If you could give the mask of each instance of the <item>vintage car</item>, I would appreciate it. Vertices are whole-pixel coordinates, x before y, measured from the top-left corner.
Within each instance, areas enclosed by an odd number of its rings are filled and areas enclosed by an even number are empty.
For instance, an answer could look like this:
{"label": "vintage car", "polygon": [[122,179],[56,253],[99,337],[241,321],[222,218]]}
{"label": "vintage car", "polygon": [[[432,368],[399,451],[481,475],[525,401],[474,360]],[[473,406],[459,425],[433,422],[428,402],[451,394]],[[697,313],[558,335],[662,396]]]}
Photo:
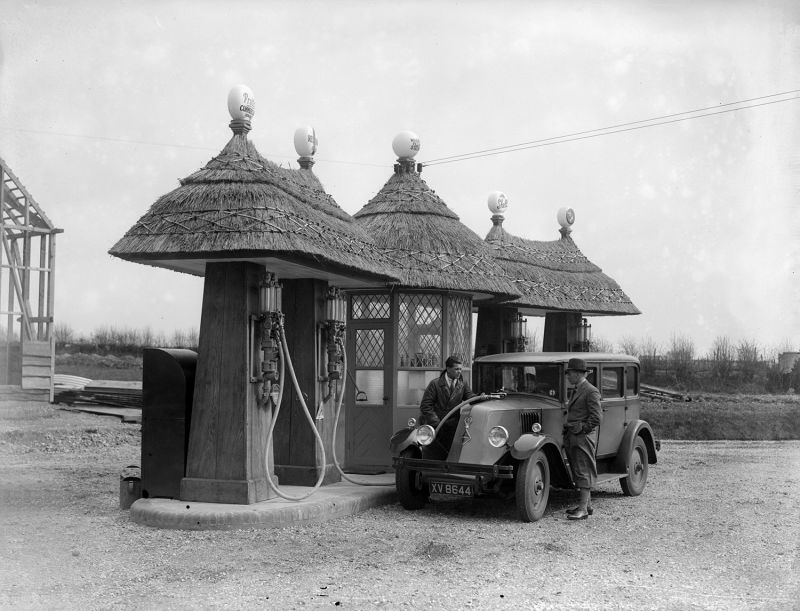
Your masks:
{"label": "vintage car", "polygon": [[[588,366],[587,378],[601,393],[602,420],[599,430],[596,454],[598,483],[619,478],[623,493],[630,496],[640,495],[647,481],[648,465],[656,463],[659,445],[649,424],[640,419],[639,361],[631,356],[600,353],[565,353],[506,353],[477,358],[473,365],[473,391],[484,394],[458,405],[434,428],[411,419],[408,426],[393,435],[390,442],[400,503],[407,509],[420,509],[429,501],[449,497],[470,497],[484,495],[515,497],[519,516],[524,521],[538,521],[545,512],[551,486],[565,489],[574,488],[573,476],[563,443],[563,427],[566,421],[570,392],[564,372],[570,357],[581,356]],[[450,448],[437,442],[437,430],[449,418],[459,419],[455,434]]]}

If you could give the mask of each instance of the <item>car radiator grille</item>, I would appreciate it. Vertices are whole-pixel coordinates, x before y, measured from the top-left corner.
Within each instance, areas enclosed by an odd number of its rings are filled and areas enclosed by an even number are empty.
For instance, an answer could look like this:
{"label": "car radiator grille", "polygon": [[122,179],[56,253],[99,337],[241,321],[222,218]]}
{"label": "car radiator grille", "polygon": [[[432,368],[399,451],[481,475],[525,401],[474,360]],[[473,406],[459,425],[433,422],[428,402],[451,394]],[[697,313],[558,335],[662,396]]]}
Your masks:
{"label": "car radiator grille", "polygon": [[526,432],[530,432],[531,428],[534,423],[541,423],[539,411],[521,411],[520,414],[520,421],[521,431]]}

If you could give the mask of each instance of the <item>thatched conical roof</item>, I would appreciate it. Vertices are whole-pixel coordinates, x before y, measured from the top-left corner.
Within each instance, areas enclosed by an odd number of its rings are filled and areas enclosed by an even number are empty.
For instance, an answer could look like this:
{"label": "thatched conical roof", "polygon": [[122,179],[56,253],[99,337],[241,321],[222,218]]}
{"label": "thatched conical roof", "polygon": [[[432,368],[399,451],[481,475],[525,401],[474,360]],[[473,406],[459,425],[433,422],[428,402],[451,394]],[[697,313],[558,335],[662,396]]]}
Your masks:
{"label": "thatched conical roof", "polygon": [[201,169],[182,180],[178,188],[160,197],[129,231],[109,251],[112,255],[128,260],[203,275],[205,261],[239,259],[252,260],[280,270],[281,277],[330,277],[332,273],[363,280],[396,281],[396,277],[372,240],[333,200],[310,170],[294,170],[282,168],[262,157],[246,136],[249,127],[233,121],[234,135],[221,152]]}
{"label": "thatched conical roof", "polygon": [[505,277],[502,270],[494,260],[485,242],[476,234],[460,222],[459,218],[425,182],[415,170],[413,160],[400,160],[393,174],[379,192],[360,210],[353,215],[356,221],[371,237],[394,266],[394,273],[400,277],[399,287],[452,290],[472,292],[476,299],[486,298],[505,299],[517,297],[519,293]]}
{"label": "thatched conical roof", "polygon": [[520,298],[510,303],[524,309],[554,311],[573,311],[594,315],[628,315],[641,313],[613,279],[608,276],[584,255],[566,231],[562,232],[562,238],[554,241],[532,241],[515,236],[502,229],[502,215],[492,216],[494,225],[486,238],[493,255],[522,294]]}

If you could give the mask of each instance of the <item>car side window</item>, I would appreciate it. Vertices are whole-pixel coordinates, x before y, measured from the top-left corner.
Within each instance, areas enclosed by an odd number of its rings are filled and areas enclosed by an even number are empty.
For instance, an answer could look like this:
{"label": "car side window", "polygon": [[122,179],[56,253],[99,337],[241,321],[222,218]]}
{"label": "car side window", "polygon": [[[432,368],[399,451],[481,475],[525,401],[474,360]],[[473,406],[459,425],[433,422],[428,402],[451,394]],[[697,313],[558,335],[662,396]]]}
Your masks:
{"label": "car side window", "polygon": [[623,367],[612,367],[604,366],[602,370],[602,379],[601,394],[603,398],[618,398],[623,396]]}
{"label": "car side window", "polygon": [[625,381],[626,387],[626,396],[637,396],[639,392],[638,368],[631,366],[627,366],[626,369]]}

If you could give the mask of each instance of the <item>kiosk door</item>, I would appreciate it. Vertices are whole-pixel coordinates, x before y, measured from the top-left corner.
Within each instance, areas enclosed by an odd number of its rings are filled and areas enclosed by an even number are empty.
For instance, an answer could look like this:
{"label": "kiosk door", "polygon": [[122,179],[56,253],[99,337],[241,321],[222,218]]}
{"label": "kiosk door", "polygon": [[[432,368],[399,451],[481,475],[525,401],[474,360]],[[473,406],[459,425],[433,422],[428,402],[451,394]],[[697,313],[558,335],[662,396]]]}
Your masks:
{"label": "kiosk door", "polygon": [[348,388],[346,396],[345,468],[350,472],[372,473],[385,471],[391,468],[391,458],[388,445],[392,430],[391,368],[389,368],[391,323],[377,323],[354,322],[348,331],[355,340],[348,342]]}

